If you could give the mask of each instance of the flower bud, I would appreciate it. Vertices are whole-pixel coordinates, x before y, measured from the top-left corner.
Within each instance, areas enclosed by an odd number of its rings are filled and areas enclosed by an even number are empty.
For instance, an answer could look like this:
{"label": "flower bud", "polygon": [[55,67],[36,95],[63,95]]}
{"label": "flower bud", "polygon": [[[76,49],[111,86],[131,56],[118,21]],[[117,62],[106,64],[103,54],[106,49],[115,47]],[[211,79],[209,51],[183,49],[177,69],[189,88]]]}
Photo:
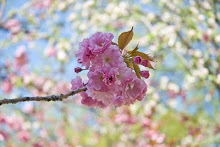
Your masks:
{"label": "flower bud", "polygon": [[146,67],[148,67],[148,62],[150,61],[146,60],[143,60],[141,64],[142,65]]}
{"label": "flower bud", "polygon": [[74,69],[76,73],[78,73],[82,71],[82,68],[78,67],[77,67]]}
{"label": "flower bud", "polygon": [[142,62],[142,57],[138,56],[135,56],[133,59],[134,63],[139,64],[143,63]]}
{"label": "flower bud", "polygon": [[142,77],[147,78],[145,79],[149,78],[150,74],[149,75],[149,71],[141,71],[140,73]]}

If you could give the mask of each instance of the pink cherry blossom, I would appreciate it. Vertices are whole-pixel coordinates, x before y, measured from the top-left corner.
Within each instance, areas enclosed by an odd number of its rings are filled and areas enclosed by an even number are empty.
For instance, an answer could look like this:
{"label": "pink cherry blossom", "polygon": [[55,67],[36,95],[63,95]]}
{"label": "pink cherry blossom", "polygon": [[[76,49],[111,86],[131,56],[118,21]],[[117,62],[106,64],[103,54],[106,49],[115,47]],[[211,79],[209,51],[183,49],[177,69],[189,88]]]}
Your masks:
{"label": "pink cherry blossom", "polygon": [[[112,45],[108,47],[105,52],[104,52],[98,56],[93,60],[93,64],[94,66],[92,68],[96,68],[96,66],[104,66],[113,67],[117,67],[121,64],[124,64],[123,60],[124,60],[119,50],[118,46],[114,45]],[[94,69],[90,69],[92,70]]]}
{"label": "pink cherry blossom", "polygon": [[95,56],[91,51],[89,48],[90,42],[90,40],[88,39],[84,39],[79,45],[79,49],[76,53],[76,55],[78,63],[80,63],[88,69],[90,65],[91,61],[91,60],[95,58]]}
{"label": "pink cherry blossom", "polygon": [[104,80],[105,72],[102,70],[97,70],[93,71],[89,71],[88,76],[89,80],[88,82],[88,86],[86,86],[90,89],[97,90],[95,91],[105,92],[109,90],[109,87],[107,86],[103,80]]}
{"label": "pink cherry blossom", "polygon": [[[100,101],[96,101],[98,100],[91,98],[93,97],[87,96],[89,95],[85,92],[81,92],[80,95],[82,97],[81,102],[82,104],[87,106],[94,107],[100,107],[102,108],[106,106]],[[71,85],[72,83],[72,88],[70,89],[75,90],[83,87],[84,85],[81,78],[78,76],[76,78],[72,80]]]}
{"label": "pink cherry blossom", "polygon": [[[82,79],[78,77],[72,80],[72,91],[83,87],[87,88],[86,92],[81,92],[80,95],[82,97],[81,102],[84,105],[91,107],[99,107],[104,108],[108,106],[113,106],[118,107],[122,105],[129,105],[133,103],[137,100],[141,101],[144,97],[147,90],[147,86],[145,82],[137,77],[136,75],[126,64],[119,48],[117,45],[111,45],[113,37],[112,33],[103,33],[99,32],[86,39],[85,39],[80,43],[79,48],[76,54],[79,63],[80,63],[88,69],[88,75],[87,73],[88,80],[88,84],[83,84]],[[142,63],[142,57],[136,56],[134,62],[140,64]],[[82,69],[78,67],[74,69],[78,73]]]}
{"label": "pink cherry blossom", "polygon": [[0,114],[0,124],[6,123],[6,119],[7,119],[5,115],[4,114]]}
{"label": "pink cherry blossom", "polygon": [[71,81],[72,86],[71,89],[72,90],[76,90],[83,87],[83,83],[81,78],[78,76],[76,78]]}
{"label": "pink cherry blossom", "polygon": [[6,141],[10,138],[9,137],[8,133],[5,132],[0,130],[0,141]]}
{"label": "pink cherry blossom", "polygon": [[109,33],[106,33],[98,32],[94,34],[90,37],[90,43],[89,48],[93,54],[100,54],[102,53],[111,45],[113,37],[114,37],[113,34]]}
{"label": "pink cherry blossom", "polygon": [[142,100],[147,90],[147,88],[146,84],[143,80],[136,78],[128,80],[127,80],[122,84],[123,86],[123,91],[122,96],[123,94],[125,104],[132,104],[136,99],[138,100]]}

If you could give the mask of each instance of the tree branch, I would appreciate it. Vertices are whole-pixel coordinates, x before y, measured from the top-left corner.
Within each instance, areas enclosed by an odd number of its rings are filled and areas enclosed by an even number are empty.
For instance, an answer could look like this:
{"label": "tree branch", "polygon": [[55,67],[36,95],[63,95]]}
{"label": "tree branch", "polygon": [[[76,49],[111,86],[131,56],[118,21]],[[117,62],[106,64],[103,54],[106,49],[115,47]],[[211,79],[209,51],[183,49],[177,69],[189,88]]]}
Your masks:
{"label": "tree branch", "polygon": [[73,91],[70,92],[66,94],[54,95],[49,96],[45,96],[39,97],[41,96],[33,97],[24,97],[9,99],[4,99],[0,100],[0,106],[4,104],[13,104],[21,102],[30,101],[61,101],[69,97],[70,96],[74,95],[81,92],[86,91],[87,89],[85,86],[84,88]]}

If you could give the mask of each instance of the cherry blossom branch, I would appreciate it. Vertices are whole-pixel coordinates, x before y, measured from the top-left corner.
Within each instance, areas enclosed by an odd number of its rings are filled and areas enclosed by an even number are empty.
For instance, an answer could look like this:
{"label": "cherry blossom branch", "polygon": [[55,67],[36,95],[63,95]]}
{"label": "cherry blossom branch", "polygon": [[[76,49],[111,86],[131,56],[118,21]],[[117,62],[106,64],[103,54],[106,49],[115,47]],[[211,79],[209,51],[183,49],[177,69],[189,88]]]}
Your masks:
{"label": "cherry blossom branch", "polygon": [[76,94],[87,90],[87,88],[85,87],[74,91],[72,91],[66,94],[54,95],[48,96],[44,96],[40,97],[42,96],[30,97],[24,97],[9,99],[4,99],[0,100],[0,106],[4,104],[15,104],[20,102],[31,101],[49,101],[47,102],[52,101],[61,101],[68,98],[70,96],[72,96]]}

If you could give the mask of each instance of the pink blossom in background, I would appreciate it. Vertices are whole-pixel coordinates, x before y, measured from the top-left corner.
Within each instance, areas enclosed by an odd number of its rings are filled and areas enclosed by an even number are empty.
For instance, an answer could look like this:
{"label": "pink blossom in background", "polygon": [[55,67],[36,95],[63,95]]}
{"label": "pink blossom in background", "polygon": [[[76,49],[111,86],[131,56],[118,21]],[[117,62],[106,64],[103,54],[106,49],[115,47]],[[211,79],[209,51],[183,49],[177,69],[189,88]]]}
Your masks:
{"label": "pink blossom in background", "polygon": [[33,2],[32,5],[34,7],[38,9],[45,9],[50,7],[53,2],[53,0],[37,0]]}
{"label": "pink blossom in background", "polygon": [[9,19],[8,21],[7,19],[6,25],[5,23],[6,28],[10,30],[11,33],[15,34],[19,32],[21,28],[21,26],[20,22],[16,19]]}
{"label": "pink blossom in background", "polygon": [[1,85],[0,86],[2,91],[7,94],[11,93],[12,89],[13,89],[13,85],[10,79],[6,79],[4,80],[0,83]]}
{"label": "pink blossom in background", "polygon": [[37,143],[33,143],[32,146],[33,147],[44,147],[43,143],[41,142],[35,142]]}
{"label": "pink blossom in background", "polygon": [[29,141],[31,137],[29,132],[25,130],[21,130],[23,131],[18,132],[17,136],[20,141],[24,142],[28,142]]}
{"label": "pink blossom in background", "polygon": [[15,65],[17,69],[21,69],[26,65],[28,61],[28,57],[26,51],[26,47],[24,46],[19,46],[15,53]]}
{"label": "pink blossom in background", "polygon": [[84,85],[81,78],[78,76],[76,78],[71,81],[72,86],[71,89],[72,90],[76,90],[82,88]]}
{"label": "pink blossom in background", "polygon": [[22,117],[10,116],[11,117],[7,117],[7,122],[8,126],[9,126],[13,129],[17,130],[18,131],[22,129],[22,124],[23,126],[24,121]]}
{"label": "pink blossom in background", "polygon": [[44,54],[49,57],[55,57],[57,54],[56,48],[52,46],[48,46],[45,50]]}
{"label": "pink blossom in background", "polygon": [[208,42],[210,38],[210,36],[206,33],[205,32],[202,36],[202,39],[206,42]]}
{"label": "pink blossom in background", "polygon": [[0,141],[6,141],[10,138],[9,137],[8,133],[5,132],[0,130]]}
{"label": "pink blossom in background", "polygon": [[64,82],[60,82],[51,90],[53,91],[57,94],[70,92],[69,91],[70,87],[69,83]]}
{"label": "pink blossom in background", "polygon": [[113,67],[117,67],[121,65],[119,64],[124,64],[124,65],[126,64],[122,61],[124,60],[119,50],[118,46],[114,45],[112,45],[108,47],[105,52],[104,52],[95,58],[92,63],[93,63],[94,66],[91,68],[95,68],[101,66],[110,68]]}

